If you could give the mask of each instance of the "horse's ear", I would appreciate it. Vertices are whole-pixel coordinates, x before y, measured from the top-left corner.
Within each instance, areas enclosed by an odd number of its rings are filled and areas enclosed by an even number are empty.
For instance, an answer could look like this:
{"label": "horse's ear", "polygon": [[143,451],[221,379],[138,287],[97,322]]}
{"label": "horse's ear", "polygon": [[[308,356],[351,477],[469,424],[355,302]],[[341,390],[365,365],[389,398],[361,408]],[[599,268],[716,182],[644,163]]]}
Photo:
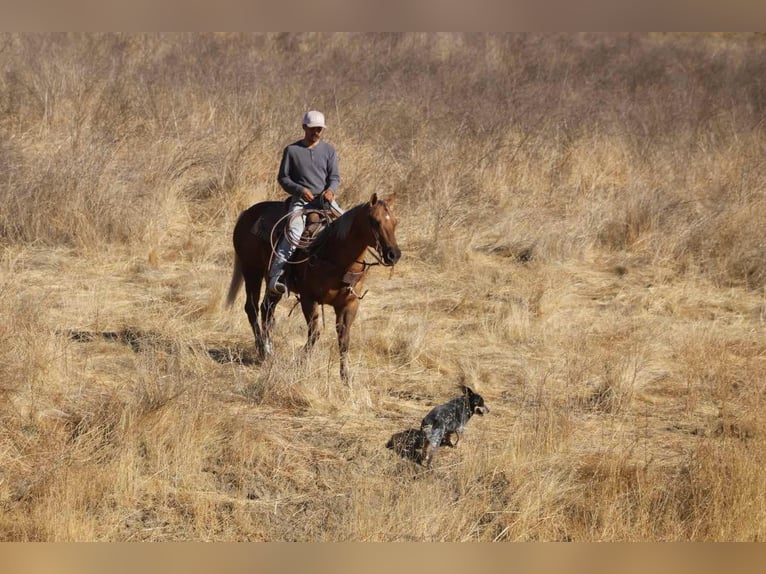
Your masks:
{"label": "horse's ear", "polygon": [[370,205],[373,206],[378,202],[378,198],[377,193],[373,193],[370,200]]}
{"label": "horse's ear", "polygon": [[392,194],[388,196],[385,200],[386,204],[390,207],[392,207],[395,202],[396,198],[396,194],[392,192]]}
{"label": "horse's ear", "polygon": [[470,396],[474,394],[471,388],[466,385],[462,384],[461,383],[460,387],[463,392],[466,396]]}

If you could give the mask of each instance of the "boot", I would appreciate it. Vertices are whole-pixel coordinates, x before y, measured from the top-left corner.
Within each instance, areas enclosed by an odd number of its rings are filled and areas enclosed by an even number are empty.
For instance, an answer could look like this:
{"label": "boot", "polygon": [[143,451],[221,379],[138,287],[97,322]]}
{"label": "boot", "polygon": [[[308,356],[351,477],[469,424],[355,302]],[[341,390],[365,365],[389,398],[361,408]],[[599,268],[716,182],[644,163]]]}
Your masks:
{"label": "boot", "polygon": [[286,238],[283,238],[278,246],[273,259],[269,275],[268,290],[274,295],[284,295],[287,291],[283,276],[283,272],[285,264],[293,254],[294,248]]}

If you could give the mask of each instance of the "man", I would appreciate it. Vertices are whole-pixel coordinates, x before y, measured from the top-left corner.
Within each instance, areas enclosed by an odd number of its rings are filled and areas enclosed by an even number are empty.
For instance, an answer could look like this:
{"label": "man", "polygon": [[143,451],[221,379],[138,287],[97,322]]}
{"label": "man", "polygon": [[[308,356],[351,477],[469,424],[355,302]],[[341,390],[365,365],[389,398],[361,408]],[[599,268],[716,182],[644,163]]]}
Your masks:
{"label": "man", "polygon": [[[318,111],[312,110],[304,114],[302,125],[304,133],[303,139],[287,146],[283,153],[278,175],[278,183],[291,197],[289,210],[291,214],[306,207],[308,203],[321,196],[330,203],[332,208],[339,214],[343,212],[334,199],[340,182],[340,177],[336,151],[332,145],[321,140],[322,132],[326,128],[324,115]],[[289,218],[290,226],[287,236],[283,236],[273,257],[269,276],[268,289],[274,294],[283,294],[287,291],[283,279],[283,268],[295,249],[295,245],[302,235],[305,225],[305,217],[296,217]]]}

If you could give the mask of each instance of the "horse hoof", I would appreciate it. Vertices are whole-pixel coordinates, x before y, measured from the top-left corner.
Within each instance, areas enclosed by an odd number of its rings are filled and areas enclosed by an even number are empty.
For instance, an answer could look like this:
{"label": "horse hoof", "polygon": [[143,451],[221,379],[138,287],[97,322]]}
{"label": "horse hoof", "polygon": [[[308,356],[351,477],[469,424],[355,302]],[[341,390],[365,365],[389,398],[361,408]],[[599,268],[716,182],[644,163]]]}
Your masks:
{"label": "horse hoof", "polygon": [[257,344],[257,349],[258,355],[261,360],[264,360],[269,357],[273,355],[273,348],[270,340],[269,342],[265,342]]}

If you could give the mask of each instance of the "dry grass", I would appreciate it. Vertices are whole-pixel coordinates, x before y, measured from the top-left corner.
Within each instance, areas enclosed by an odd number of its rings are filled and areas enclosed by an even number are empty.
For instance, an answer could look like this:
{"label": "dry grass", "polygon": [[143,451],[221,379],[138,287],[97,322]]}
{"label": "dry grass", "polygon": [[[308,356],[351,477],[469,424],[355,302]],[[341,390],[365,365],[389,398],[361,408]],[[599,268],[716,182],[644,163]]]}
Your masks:
{"label": "dry grass", "polygon": [[[304,541],[757,540],[765,539],[766,367],[766,213],[764,39],[759,35],[538,36],[473,34],[75,35],[4,35],[0,35],[0,248],[0,539],[19,541],[299,540]],[[288,304],[278,310],[275,360],[257,365],[241,299],[231,311],[222,305],[233,261],[229,237],[239,210],[260,199],[282,197],[274,179],[282,146],[299,136],[296,119],[307,106],[326,110],[343,166],[342,204],[349,206],[378,194],[396,193],[402,261],[392,274],[375,269],[352,336],[352,384],[339,382],[332,310],[325,310],[326,331],[308,361],[299,356],[306,328]],[[470,423],[458,448],[440,450],[430,471],[384,448],[390,436],[416,427],[430,407],[453,397],[461,380],[482,393],[493,412]]]}

